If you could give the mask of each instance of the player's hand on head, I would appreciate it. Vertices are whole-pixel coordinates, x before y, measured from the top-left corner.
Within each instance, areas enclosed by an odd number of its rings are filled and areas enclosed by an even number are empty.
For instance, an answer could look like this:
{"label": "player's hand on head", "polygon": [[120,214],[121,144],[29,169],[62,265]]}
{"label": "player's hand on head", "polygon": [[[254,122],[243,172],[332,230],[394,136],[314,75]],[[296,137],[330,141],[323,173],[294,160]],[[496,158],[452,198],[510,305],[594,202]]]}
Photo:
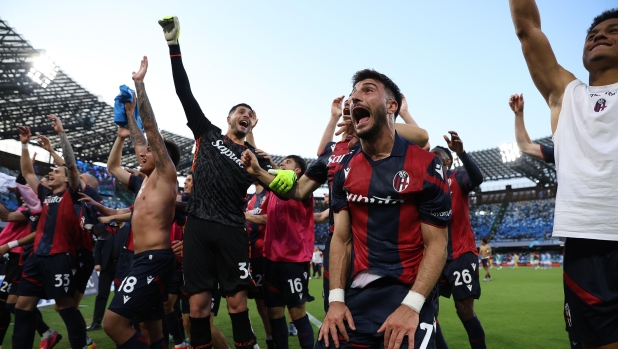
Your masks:
{"label": "player's hand on head", "polygon": [[343,120],[339,123],[336,125],[341,128],[336,131],[335,135],[338,136],[344,133],[346,133],[346,135],[354,135],[355,131],[352,119],[353,118],[349,115],[343,115]]}
{"label": "player's hand on head", "polygon": [[343,108],[342,106],[345,96],[341,96],[334,99],[331,106],[331,117],[337,119],[338,119],[342,116],[343,112]]}
{"label": "player's hand on head", "polygon": [[62,122],[60,118],[54,114],[51,114],[47,115],[47,117],[51,122],[51,124],[53,128],[57,133],[64,132],[63,126]]}
{"label": "player's hand on head", "polygon": [[[119,138],[124,139],[129,138],[130,136],[130,131],[129,129],[124,127],[118,126],[117,135]],[[126,108],[126,105],[125,106]]]}
{"label": "player's hand on head", "polygon": [[31,134],[30,129],[26,126],[18,126],[18,129],[20,141],[21,143],[25,144],[29,143],[31,136]]}
{"label": "player's hand on head", "polygon": [[451,136],[450,140],[447,135],[444,135],[444,138],[447,143],[449,149],[453,151],[458,154],[460,154],[464,152],[463,143],[457,133],[458,132],[452,131],[447,132],[451,135]]}
{"label": "player's hand on head", "polygon": [[518,95],[514,93],[509,99],[509,105],[511,109],[516,115],[519,114],[523,113],[524,109],[524,101],[523,94]]}
{"label": "player's hand on head", "polygon": [[159,24],[163,29],[165,39],[169,45],[178,45],[178,41],[180,34],[180,27],[178,17],[174,16],[168,16],[158,21]]}
{"label": "player's hand on head", "polygon": [[251,110],[253,111],[250,111],[251,119],[252,120],[251,131],[253,131],[253,127],[254,129],[257,125],[259,120],[257,117],[257,112],[255,110]]}
{"label": "player's hand on head", "polygon": [[349,336],[347,333],[344,322],[345,321],[352,330],[356,330],[352,316],[347,306],[342,302],[331,302],[329,308],[319,332],[318,341],[324,340],[326,347],[329,347],[331,339],[337,349],[340,345],[338,337],[338,332],[341,334],[345,341],[349,341]]}
{"label": "player's hand on head", "polygon": [[140,63],[140,67],[138,71],[132,73],[132,79],[137,82],[142,82],[145,77],[148,67],[148,60],[147,56],[144,56]]}
{"label": "player's hand on head", "polygon": [[389,316],[377,332],[380,333],[384,333],[384,349],[396,349],[400,348],[405,336],[408,335],[408,347],[414,348],[414,335],[419,324],[419,313],[418,313],[408,306],[402,304]]}
{"label": "player's hand on head", "polygon": [[51,144],[49,140],[46,136],[42,135],[38,134],[40,135],[37,135],[37,143],[40,147],[49,152],[51,151]]}
{"label": "player's hand on head", "polygon": [[278,194],[285,194],[292,189],[297,180],[296,172],[292,170],[272,169],[268,171],[271,175],[275,175],[275,177],[268,187]]}

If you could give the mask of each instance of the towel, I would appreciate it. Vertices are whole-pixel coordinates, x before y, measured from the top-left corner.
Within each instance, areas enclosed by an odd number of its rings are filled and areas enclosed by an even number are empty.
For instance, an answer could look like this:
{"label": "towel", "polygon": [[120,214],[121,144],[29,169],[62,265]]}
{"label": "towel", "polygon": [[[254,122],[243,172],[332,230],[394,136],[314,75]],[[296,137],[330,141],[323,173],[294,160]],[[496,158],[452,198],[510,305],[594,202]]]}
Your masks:
{"label": "towel", "polygon": [[20,192],[22,199],[26,204],[30,210],[32,214],[39,214],[42,210],[42,206],[40,201],[36,193],[28,186],[17,183],[17,187]]}
{"label": "towel", "polygon": [[0,193],[6,194],[9,193],[9,188],[15,188],[16,186],[16,177],[11,176],[3,173],[0,173]]}
{"label": "towel", "polygon": [[[128,126],[127,117],[124,104],[128,102],[132,102],[134,97],[134,91],[127,86],[123,84],[120,88],[120,94],[115,98],[114,107],[114,121],[117,125],[125,128]],[[143,131],[142,124],[137,105],[134,112],[134,117],[136,118],[138,127]]]}

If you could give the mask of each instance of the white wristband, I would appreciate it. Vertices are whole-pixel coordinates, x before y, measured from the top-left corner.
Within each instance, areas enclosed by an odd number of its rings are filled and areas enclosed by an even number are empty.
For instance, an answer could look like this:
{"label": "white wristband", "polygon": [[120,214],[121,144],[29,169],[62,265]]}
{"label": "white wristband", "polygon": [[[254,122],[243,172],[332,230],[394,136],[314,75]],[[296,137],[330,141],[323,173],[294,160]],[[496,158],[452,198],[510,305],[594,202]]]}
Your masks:
{"label": "white wristband", "polygon": [[9,249],[12,249],[19,246],[19,244],[17,240],[15,240],[10,242],[6,245],[8,245]]}
{"label": "white wristband", "polygon": [[29,149],[28,147],[28,143],[22,143],[22,148],[23,150],[27,150]]}
{"label": "white wristband", "polygon": [[416,312],[419,313],[425,301],[425,297],[421,294],[417,292],[411,291],[409,291],[408,295],[405,297],[401,304],[403,304],[409,307]]}
{"label": "white wristband", "polygon": [[340,288],[335,288],[337,289],[330,290],[329,293],[329,304],[333,302],[340,302],[345,303],[345,294],[344,290]]}

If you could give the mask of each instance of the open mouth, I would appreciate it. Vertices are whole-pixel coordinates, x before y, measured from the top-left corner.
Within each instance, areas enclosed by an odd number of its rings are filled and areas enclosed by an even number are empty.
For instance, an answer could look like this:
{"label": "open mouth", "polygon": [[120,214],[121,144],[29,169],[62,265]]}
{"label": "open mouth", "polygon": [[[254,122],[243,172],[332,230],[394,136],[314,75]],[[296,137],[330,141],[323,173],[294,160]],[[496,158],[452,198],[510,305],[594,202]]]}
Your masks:
{"label": "open mouth", "polygon": [[349,107],[345,107],[343,110],[343,115],[350,115],[350,109]]}
{"label": "open mouth", "polygon": [[352,115],[354,119],[356,126],[361,126],[366,124],[370,122],[371,115],[370,111],[366,108],[362,106],[356,106],[352,111]]}
{"label": "open mouth", "polygon": [[239,123],[239,125],[246,128],[249,127],[249,121],[247,120],[241,120]]}

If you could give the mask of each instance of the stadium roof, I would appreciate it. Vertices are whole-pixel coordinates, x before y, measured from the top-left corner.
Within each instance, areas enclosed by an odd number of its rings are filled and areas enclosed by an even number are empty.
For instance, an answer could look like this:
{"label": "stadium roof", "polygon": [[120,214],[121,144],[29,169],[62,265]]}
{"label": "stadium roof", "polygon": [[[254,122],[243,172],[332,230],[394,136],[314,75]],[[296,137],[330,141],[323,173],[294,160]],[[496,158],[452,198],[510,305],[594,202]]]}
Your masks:
{"label": "stadium roof", "polygon": [[[38,132],[49,137],[52,143],[59,148],[59,139],[44,116],[51,114],[55,114],[61,117],[69,139],[79,160],[91,162],[106,162],[116,136],[116,126],[113,120],[113,108],[75,82],[45,56],[45,52],[34,48],[9,26],[7,22],[0,19],[0,139],[18,139],[17,126],[25,125],[29,127],[33,134]],[[193,139],[174,134],[163,130],[162,134],[175,140],[181,148],[182,156],[178,170],[182,172],[190,168],[192,160]],[[134,152],[128,141],[123,150],[123,165],[136,164]]]}

